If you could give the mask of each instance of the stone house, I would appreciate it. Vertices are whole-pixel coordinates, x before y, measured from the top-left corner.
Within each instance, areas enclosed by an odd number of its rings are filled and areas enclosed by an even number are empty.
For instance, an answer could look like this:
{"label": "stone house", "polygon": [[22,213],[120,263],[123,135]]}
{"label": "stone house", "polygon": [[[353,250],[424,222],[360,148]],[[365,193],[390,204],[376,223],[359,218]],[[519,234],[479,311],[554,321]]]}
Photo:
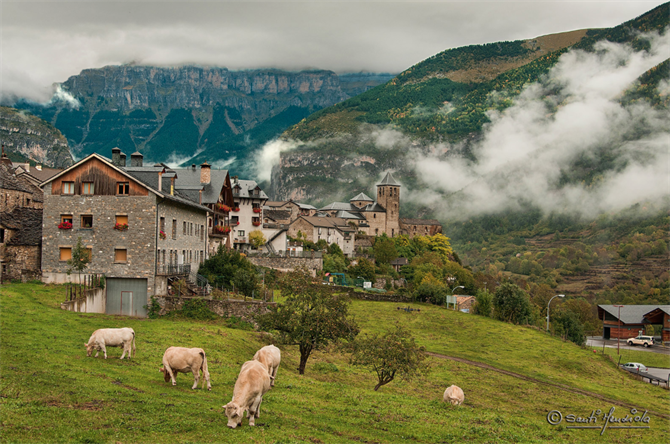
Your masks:
{"label": "stone house", "polygon": [[[141,153],[131,155],[131,167],[125,168],[100,155],[92,154],[41,184],[44,194],[44,210],[42,230],[42,278],[45,283],[57,283],[69,281],[67,262],[79,238],[89,253],[91,260],[85,272],[106,275],[106,313],[144,316],[150,295],[167,295],[169,281],[176,279],[184,279],[196,273],[200,263],[206,257],[207,245],[206,227],[210,209],[193,201],[178,191],[176,186],[177,174],[162,167],[143,167]],[[125,165],[125,158],[118,163]]]}
{"label": "stone house", "polygon": [[43,191],[31,181],[20,175],[4,152],[4,146],[0,158],[0,281],[8,279],[26,279],[38,276],[41,265],[41,225],[43,201]]}
{"label": "stone house", "polygon": [[305,239],[315,243],[322,239],[329,244],[335,243],[340,247],[346,257],[352,257],[354,252],[354,245],[356,229],[351,226],[346,219],[334,217],[320,217],[316,216],[310,217],[302,216],[291,224],[288,230],[288,235],[297,239],[299,231],[303,234]]}
{"label": "stone house", "polygon": [[39,278],[41,274],[42,213],[41,209],[17,207],[10,212],[0,212],[0,283],[9,280],[22,280]]}

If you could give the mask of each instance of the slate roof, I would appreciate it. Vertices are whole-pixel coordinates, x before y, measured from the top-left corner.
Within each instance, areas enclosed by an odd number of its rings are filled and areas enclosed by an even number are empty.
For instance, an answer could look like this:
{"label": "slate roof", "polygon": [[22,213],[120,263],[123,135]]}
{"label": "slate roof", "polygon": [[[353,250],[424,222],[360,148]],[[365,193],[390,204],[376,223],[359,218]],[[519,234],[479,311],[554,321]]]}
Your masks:
{"label": "slate roof", "polygon": [[355,201],[365,201],[374,202],[374,200],[365,194],[363,193],[361,193],[359,194],[351,199],[350,198],[350,202]]}
{"label": "slate roof", "polygon": [[382,180],[377,186],[383,186],[388,185],[397,186],[401,186],[393,177],[390,171],[389,171]]}
{"label": "slate roof", "polygon": [[439,221],[434,219],[416,219],[404,218],[400,218],[400,220],[399,220],[401,224],[410,225],[441,225]]}
{"label": "slate roof", "polygon": [[407,258],[403,257],[398,257],[390,262],[390,265],[398,265],[400,266],[409,264]]}
{"label": "slate roof", "polygon": [[[269,199],[265,192],[261,189],[258,196],[253,196],[251,191],[255,189],[258,185],[255,181],[251,180],[237,180],[237,182],[232,185],[233,189],[234,197],[246,198],[250,198]],[[237,185],[239,185],[239,192],[236,193],[235,190]]]}
{"label": "slate roof", "polygon": [[269,209],[271,210],[264,210],[263,212],[263,216],[275,221],[289,219],[291,215],[291,212],[287,210],[275,210]]}
{"label": "slate roof", "polygon": [[[640,324],[644,323],[644,315],[658,308],[664,306],[658,305],[625,305],[620,308],[621,317],[620,317],[622,325],[627,324]],[[619,318],[619,307],[615,307],[614,305],[598,305],[599,319],[603,320],[601,309],[618,321]]]}
{"label": "slate roof", "polygon": [[373,203],[368,205],[360,209],[361,212],[386,212],[386,211],[382,206],[375,202]]}
{"label": "slate roof", "polygon": [[0,225],[15,232],[5,245],[24,246],[36,246],[41,245],[42,237],[42,219],[43,211],[40,209],[26,208],[19,207],[8,213],[0,213]]}
{"label": "slate roof", "polygon": [[305,210],[317,210],[317,208],[311,205],[299,203],[295,203],[299,206],[300,209]]}
{"label": "slate roof", "polygon": [[315,227],[336,228],[342,231],[356,231],[351,227],[350,227],[345,219],[334,217],[327,217],[305,216],[300,217],[305,220],[309,223]]}
{"label": "slate roof", "polygon": [[354,219],[361,220],[361,219],[365,220],[365,218],[361,215],[357,213],[352,213],[347,211],[341,210],[336,213],[334,217],[346,219]]}
{"label": "slate roof", "polygon": [[[179,190],[192,188],[202,189],[202,204],[212,204],[217,203],[222,189],[225,184],[225,181],[228,174],[228,170],[220,170],[210,169],[210,184],[201,184],[201,168],[184,168],[182,169],[173,169],[177,174],[176,188]],[[195,200],[198,201],[199,195]]]}
{"label": "slate roof", "polygon": [[33,193],[36,191],[29,182],[16,176],[13,168],[6,164],[0,162],[0,189],[12,190],[17,191],[29,193]]}
{"label": "slate roof", "polygon": [[344,211],[357,212],[358,210],[359,209],[355,206],[349,203],[339,202],[334,202],[332,203],[319,209],[319,211],[333,211],[331,210],[340,211]]}

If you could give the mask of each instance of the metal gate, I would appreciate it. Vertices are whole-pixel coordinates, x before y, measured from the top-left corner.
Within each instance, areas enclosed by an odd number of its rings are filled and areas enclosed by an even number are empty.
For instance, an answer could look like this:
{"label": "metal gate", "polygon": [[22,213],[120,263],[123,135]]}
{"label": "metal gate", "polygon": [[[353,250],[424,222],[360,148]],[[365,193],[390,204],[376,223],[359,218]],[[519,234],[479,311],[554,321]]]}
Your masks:
{"label": "metal gate", "polygon": [[144,306],[147,305],[147,279],[111,278],[106,278],[106,285],[107,294],[106,307],[106,314],[121,315],[141,317],[145,317],[147,312]]}

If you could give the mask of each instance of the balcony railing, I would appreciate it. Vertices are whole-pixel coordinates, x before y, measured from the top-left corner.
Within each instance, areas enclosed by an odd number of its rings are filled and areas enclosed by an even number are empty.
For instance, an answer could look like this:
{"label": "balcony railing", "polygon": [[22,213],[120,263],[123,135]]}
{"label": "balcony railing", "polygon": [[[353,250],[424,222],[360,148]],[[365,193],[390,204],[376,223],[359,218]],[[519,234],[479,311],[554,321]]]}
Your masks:
{"label": "balcony railing", "polygon": [[191,264],[167,264],[165,265],[158,265],[156,275],[168,276],[189,275],[191,272]]}

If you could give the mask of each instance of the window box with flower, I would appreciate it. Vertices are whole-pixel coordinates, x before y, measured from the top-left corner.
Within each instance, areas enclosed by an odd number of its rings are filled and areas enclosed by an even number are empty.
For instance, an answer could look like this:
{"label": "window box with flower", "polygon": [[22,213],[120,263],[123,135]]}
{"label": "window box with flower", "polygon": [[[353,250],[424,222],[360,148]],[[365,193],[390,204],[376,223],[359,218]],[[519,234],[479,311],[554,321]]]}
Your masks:
{"label": "window box with flower", "polygon": [[68,230],[72,229],[72,223],[67,221],[62,221],[58,226],[59,229],[64,230]]}
{"label": "window box with flower", "polygon": [[159,232],[159,238],[163,240],[167,237],[165,232],[161,230]]}
{"label": "window box with flower", "polygon": [[261,213],[262,209],[260,208],[254,208],[253,211],[255,213]]}
{"label": "window box with flower", "polygon": [[232,211],[235,212],[239,212],[240,210],[240,208],[239,207],[236,207],[232,208]]}
{"label": "window box with flower", "polygon": [[261,224],[261,222],[252,222],[252,225],[255,226],[260,226]]}
{"label": "window box with flower", "polygon": [[114,227],[115,230],[123,231],[127,231],[129,227],[127,223],[116,223]]}

